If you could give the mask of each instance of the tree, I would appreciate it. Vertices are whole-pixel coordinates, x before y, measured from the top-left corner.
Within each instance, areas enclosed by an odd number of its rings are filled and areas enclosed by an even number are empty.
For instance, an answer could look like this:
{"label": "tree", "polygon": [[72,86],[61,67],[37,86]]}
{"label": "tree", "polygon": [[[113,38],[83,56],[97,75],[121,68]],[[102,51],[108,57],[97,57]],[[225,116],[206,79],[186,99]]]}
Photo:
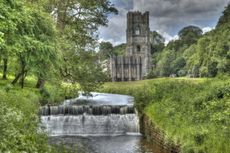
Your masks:
{"label": "tree", "polygon": [[3,79],[7,79],[7,75],[8,63],[9,57],[13,55],[12,54],[14,51],[17,45],[16,44],[16,37],[17,25],[20,21],[21,19],[22,5],[22,1],[0,1],[0,30],[1,36],[5,44],[1,45],[0,54],[1,58],[3,61]]}
{"label": "tree", "polygon": [[89,42],[92,41],[92,35],[98,28],[98,26],[104,26],[108,23],[107,16],[110,13],[117,13],[117,11],[111,3],[110,1],[106,0],[96,1],[74,0],[63,1],[61,0],[51,0],[47,6],[47,10],[57,17],[57,27],[61,32],[61,33],[65,35],[65,31],[69,33],[67,34],[69,39],[73,38],[73,41],[75,41],[77,45],[81,45],[83,46]]}
{"label": "tree", "polygon": [[172,51],[164,51],[161,56],[161,58],[157,64],[157,65],[156,69],[159,76],[164,76],[166,77],[171,76],[169,75],[173,73],[172,63],[175,58],[175,53]]}
{"label": "tree", "polygon": [[126,44],[124,43],[122,44],[120,44],[113,47],[113,52],[115,56],[124,55],[125,55],[126,49]]}
{"label": "tree", "polygon": [[114,54],[113,45],[109,42],[101,42],[100,44],[99,51],[99,55],[100,59],[103,59],[101,60],[112,58],[110,57],[114,56]]}
{"label": "tree", "polygon": [[201,29],[199,27],[193,26],[188,26],[186,27],[185,27],[181,30],[180,30],[178,34],[181,41],[185,44],[189,45],[189,46],[197,41],[199,37],[200,38],[201,37],[203,33]]}
{"label": "tree", "polygon": [[186,60],[182,57],[178,57],[178,58],[174,60],[172,64],[173,70],[175,74],[178,74],[179,71],[183,69],[186,65]]}
{"label": "tree", "polygon": [[151,54],[162,51],[164,48],[164,44],[165,40],[162,35],[161,35],[157,32],[156,31],[152,31],[151,33],[150,31],[150,35],[151,49]]}
{"label": "tree", "polygon": [[218,22],[216,27],[219,28],[222,26],[226,25],[230,26],[228,24],[230,21],[230,4],[228,4],[228,5],[223,12],[223,14],[220,18]]}
{"label": "tree", "polygon": [[72,56],[73,59],[71,60],[75,63],[72,63],[79,66],[73,66],[71,70],[72,70],[68,78],[73,82],[71,83],[78,83],[80,86],[81,90],[82,90],[87,93],[91,92],[89,91],[94,91],[99,88],[99,87],[107,78],[106,74],[102,72],[102,66],[98,62],[96,54],[93,51],[89,52],[81,51],[78,56]]}
{"label": "tree", "polygon": [[[85,67],[85,62],[90,64],[90,61],[86,61],[92,58],[86,58],[84,62],[75,60],[83,59],[79,56],[83,56],[82,52],[91,52],[95,47],[97,37],[96,37],[95,33],[98,29],[99,26],[104,26],[108,23],[107,17],[109,13],[117,13],[117,11],[114,7],[109,0],[92,1],[78,0],[70,0],[66,1],[58,0],[50,0],[46,8],[50,12],[57,18],[57,28],[59,32],[59,36],[60,50],[62,51],[63,59],[63,63],[60,69],[60,71],[64,80],[73,82],[77,81],[81,82],[90,81],[94,83],[97,82],[92,80],[91,74],[101,73],[98,68],[95,72],[93,68],[87,69],[88,73],[85,73],[85,77],[82,77],[82,67]],[[91,70],[94,73],[90,73]],[[83,80],[79,80],[80,77]],[[76,78],[78,80],[72,80]]]}
{"label": "tree", "polygon": [[[44,75],[49,73],[49,68],[56,62],[56,58],[57,54],[55,47],[55,28],[52,20],[49,15],[44,12],[36,7],[32,5],[23,5],[22,0],[20,8],[17,13],[17,18],[14,24],[14,29],[13,33],[9,35],[9,39],[8,37],[3,38],[8,41],[12,43],[7,43],[6,50],[11,44],[14,48],[10,48],[12,52],[13,58],[15,58],[18,63],[16,66],[18,70],[15,79],[11,82],[15,85],[20,78],[21,87],[24,88],[24,82],[25,78],[28,73],[32,73],[39,77],[44,77]],[[8,60],[9,55],[6,59]],[[6,24],[9,25],[9,23]]]}

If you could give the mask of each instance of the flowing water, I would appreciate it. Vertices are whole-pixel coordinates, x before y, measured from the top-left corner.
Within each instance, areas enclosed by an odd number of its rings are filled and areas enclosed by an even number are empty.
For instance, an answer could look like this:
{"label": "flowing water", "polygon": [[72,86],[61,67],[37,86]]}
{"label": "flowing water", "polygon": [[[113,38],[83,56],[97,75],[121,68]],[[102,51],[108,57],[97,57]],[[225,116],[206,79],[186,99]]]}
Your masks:
{"label": "flowing water", "polygon": [[150,153],[154,152],[145,147],[141,134],[139,132],[139,120],[133,105],[134,98],[130,96],[122,95],[99,93],[92,93],[92,96],[88,97],[81,94],[77,99],[67,100],[62,105],[58,106],[45,106],[41,108],[39,112],[41,116],[42,126],[47,133],[50,137],[49,139],[50,143],[58,145],[63,144],[69,147],[77,146],[78,150],[77,152],[88,153]]}

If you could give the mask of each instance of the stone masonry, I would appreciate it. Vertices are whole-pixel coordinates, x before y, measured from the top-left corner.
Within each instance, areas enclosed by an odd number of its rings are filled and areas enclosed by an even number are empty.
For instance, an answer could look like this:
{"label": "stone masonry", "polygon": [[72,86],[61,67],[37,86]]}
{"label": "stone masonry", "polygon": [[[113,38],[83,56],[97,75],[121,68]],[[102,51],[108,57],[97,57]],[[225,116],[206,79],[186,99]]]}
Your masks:
{"label": "stone masonry", "polygon": [[151,55],[150,48],[151,50],[150,43],[150,38],[149,17],[149,12],[145,12],[143,15],[141,12],[128,12],[127,17],[127,28],[126,33],[127,41],[126,54],[125,56],[121,56],[113,57],[110,59],[110,65],[111,75],[112,81],[129,81],[140,80],[144,79],[146,75],[147,75],[151,68]]}

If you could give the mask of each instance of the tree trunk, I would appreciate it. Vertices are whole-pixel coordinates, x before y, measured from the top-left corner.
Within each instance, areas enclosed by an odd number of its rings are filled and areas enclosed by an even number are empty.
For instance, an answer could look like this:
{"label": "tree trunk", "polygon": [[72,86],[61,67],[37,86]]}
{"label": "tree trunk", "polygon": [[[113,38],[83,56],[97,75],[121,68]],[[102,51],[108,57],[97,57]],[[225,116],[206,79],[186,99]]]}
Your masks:
{"label": "tree trunk", "polygon": [[22,74],[20,73],[18,73],[15,77],[13,81],[10,83],[13,85],[15,85],[18,81],[20,78]]}
{"label": "tree trunk", "polygon": [[8,64],[8,60],[9,59],[5,58],[3,60],[3,75],[2,79],[6,80],[7,78],[7,72]]}
{"label": "tree trunk", "polygon": [[18,81],[20,79],[21,77],[21,79],[20,83],[22,88],[24,87],[24,81],[27,71],[25,69],[25,65],[23,61],[22,60],[21,66],[21,70],[15,77],[15,79],[10,83],[13,85],[15,85]]}
{"label": "tree trunk", "polygon": [[40,88],[40,89],[44,87],[45,84],[45,80],[39,77],[37,81],[36,88]]}
{"label": "tree trunk", "polygon": [[24,73],[21,77],[21,81],[20,82],[21,88],[24,88],[24,78],[25,80]]}
{"label": "tree trunk", "polygon": [[25,69],[25,65],[23,65],[22,68],[21,73],[22,74],[21,77],[20,85],[21,83],[21,88],[24,88],[24,84],[25,78],[27,74],[26,70]]}

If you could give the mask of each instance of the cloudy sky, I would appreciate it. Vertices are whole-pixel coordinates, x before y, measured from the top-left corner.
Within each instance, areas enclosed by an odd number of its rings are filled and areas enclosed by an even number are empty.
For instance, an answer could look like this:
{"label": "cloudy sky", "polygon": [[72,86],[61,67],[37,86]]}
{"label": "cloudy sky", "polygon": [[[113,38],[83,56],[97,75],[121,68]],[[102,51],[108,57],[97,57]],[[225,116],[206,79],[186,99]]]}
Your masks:
{"label": "cloudy sky", "polygon": [[214,28],[225,7],[230,1],[230,0],[111,0],[111,1],[119,11],[119,15],[110,15],[109,20],[108,27],[101,27],[99,30],[99,35],[100,41],[109,41],[115,45],[126,42],[126,33],[125,35],[126,27],[126,15],[128,11],[139,11],[143,12],[148,11],[150,12],[150,29],[153,31],[157,31],[164,36],[167,42],[173,39],[176,39],[178,31],[184,27],[189,25],[193,25],[198,26],[206,32]]}

